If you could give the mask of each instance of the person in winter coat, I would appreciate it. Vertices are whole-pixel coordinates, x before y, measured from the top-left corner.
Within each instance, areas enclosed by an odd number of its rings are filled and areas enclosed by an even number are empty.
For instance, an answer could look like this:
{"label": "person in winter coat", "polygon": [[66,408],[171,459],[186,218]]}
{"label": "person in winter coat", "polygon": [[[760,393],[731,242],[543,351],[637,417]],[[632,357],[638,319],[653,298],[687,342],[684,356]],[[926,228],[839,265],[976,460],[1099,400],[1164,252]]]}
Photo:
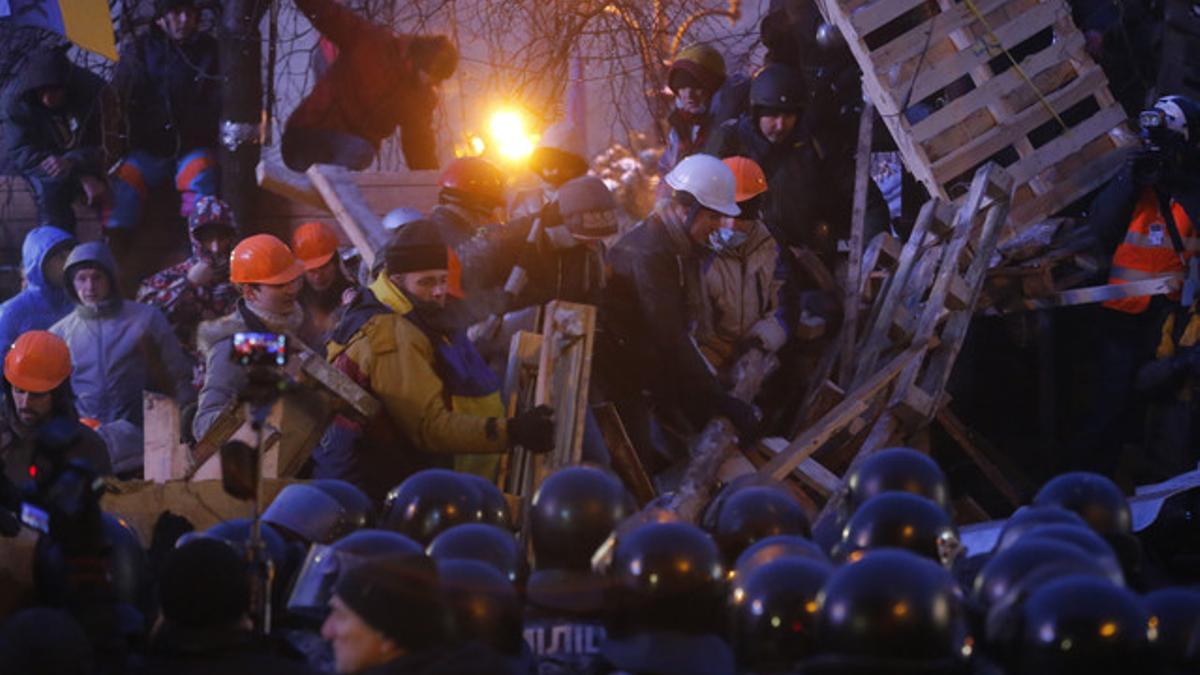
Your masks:
{"label": "person in winter coat", "polygon": [[237,289],[229,280],[229,257],[238,234],[231,208],[216,196],[201,197],[189,218],[188,226],[193,254],[188,259],[161,271],[143,281],[137,295],[137,301],[156,307],[166,316],[182,346],[196,364],[192,385],[198,389],[203,383],[204,355],[198,350],[197,331],[201,322],[218,319],[231,312],[239,296]]}
{"label": "person in winter coat", "polygon": [[151,387],[171,393],[181,408],[196,398],[192,383],[192,364],[163,314],[151,306],[121,298],[116,289],[117,270],[110,250],[102,242],[89,242],[77,246],[67,259],[65,274],[67,293],[76,304],[74,311],[51,327],[50,331],[61,337],[70,347],[73,368],[71,379],[80,415],[104,423],[126,420],[138,427],[142,425],[143,391]]}
{"label": "person in winter coat", "polygon": [[41,51],[28,57],[8,101],[4,126],[5,151],[10,167],[28,182],[37,202],[39,222],[73,233],[76,225],[73,203],[82,196],[90,206],[101,207],[108,202],[109,192],[105,179],[105,159],[101,144],[101,93],[104,83],[98,76],[69,62],[61,51]]}
{"label": "person in winter coat", "polygon": [[336,673],[372,675],[458,675],[468,673],[483,675],[516,675],[517,671],[506,657],[479,641],[464,642],[459,639],[434,561],[417,552],[368,558],[360,564],[351,567],[338,578],[330,605],[331,611],[320,632],[334,647]]}
{"label": "person in winter coat", "polygon": [[349,480],[377,499],[416,470],[447,464],[446,455],[454,455],[456,468],[495,479],[496,455],[517,444],[536,452],[547,451],[553,446],[552,412],[543,406],[506,420],[497,379],[461,329],[447,323],[448,254],[434,223],[421,219],[400,228],[384,250],[385,268],[370,287],[359,292],[335,330],[328,347],[330,362],[382,401],[383,412],[364,423],[339,415],[314,454],[314,476]]}
{"label": "person in winter coat", "polygon": [[[701,265],[709,236],[719,228],[722,216],[736,216],[739,212],[735,200],[735,176],[725,164],[710,155],[697,154],[684,159],[664,180],[675,191],[671,199],[660,203],[653,214],[624,235],[609,252],[610,275],[599,317],[602,334],[597,341],[596,372],[605,395],[617,406],[635,447],[649,465],[661,464],[659,445],[652,440],[650,408],[659,420],[685,434],[697,430],[717,414],[729,418],[745,441],[755,436],[758,420],[753,407],[727,394],[697,348],[694,336],[711,333],[712,317],[703,286]],[[644,391],[651,391],[652,401],[644,400]]]}
{"label": "person in winter coat", "polygon": [[322,336],[327,336],[336,324],[345,300],[349,297],[356,285],[345,271],[338,251],[339,241],[336,233],[328,226],[320,222],[308,222],[299,226],[293,234],[291,247],[295,255],[305,268],[305,281],[298,299]]}
{"label": "person in winter coat", "polygon": [[270,641],[259,636],[250,629],[251,575],[239,551],[228,542],[217,538],[198,537],[172,550],[166,558],[158,584],[162,608],[162,620],[152,635],[144,665],[132,675],[199,675],[213,673],[236,675],[309,675],[316,672],[301,661],[287,658]]}
{"label": "person in winter coat", "polygon": [[[806,95],[800,73],[782,64],[770,64],[756,74],[751,84],[751,111],[715,129],[704,151],[719,157],[743,156],[754,160],[765,172],[769,188],[761,217],[772,234],[782,245],[805,247],[820,255],[829,265],[836,257],[838,240],[848,237],[852,202],[853,163],[833,155],[823,143],[805,110]],[[888,209],[874,182],[869,182],[868,209],[864,235],[868,239],[888,226]]]}
{"label": "person in winter coat", "polygon": [[[260,234],[246,238],[235,247],[231,255],[230,279],[239,289],[241,297],[227,316],[200,324],[197,336],[199,350],[206,355],[205,377],[192,427],[195,439],[200,439],[227,406],[236,401],[249,384],[246,368],[233,359],[233,340],[236,333],[247,332],[286,334],[291,342],[298,339],[305,347],[314,348],[319,338],[298,301],[304,268],[284,242],[271,235]],[[288,344],[293,350],[298,345]]]}
{"label": "person in winter coat", "polygon": [[51,421],[74,430],[74,437],[65,458],[84,460],[100,475],[110,474],[112,470],[109,454],[105,443],[96,433],[79,422],[69,381],[71,370],[70,352],[65,342],[47,331],[30,331],[20,336],[4,359],[3,406],[0,410],[0,460],[8,480],[17,485],[29,479],[29,467],[33,462],[38,435]]}
{"label": "person in winter coat", "polygon": [[715,94],[726,80],[726,69],[724,59],[716,49],[706,44],[695,44],[681,50],[668,69],[668,86],[675,97],[674,106],[667,118],[669,128],[666,147],[659,161],[659,173],[665,176],[684,158],[703,149],[714,126],[710,108]]}
{"label": "person in winter coat", "polygon": [[63,230],[50,226],[33,228],[25,237],[22,246],[23,289],[14,296],[0,305],[0,358],[7,351],[18,336],[29,330],[45,330],[71,312],[74,307],[63,286],[63,271],[68,254],[75,245],[75,240]]}
{"label": "person in winter coat", "polygon": [[[1131,154],[1120,171],[1098,193],[1090,206],[1086,225],[1094,237],[1098,254],[1111,258],[1108,284],[1124,284],[1168,275],[1184,280],[1200,244],[1200,102],[1184,97],[1170,96],[1161,98],[1147,114],[1163,116],[1156,130],[1160,137],[1145,136],[1142,150]],[[1138,296],[1105,301],[1096,311],[1094,333],[1098,340],[1100,372],[1094,399],[1067,444],[1066,459],[1071,469],[1086,469],[1108,474],[1117,469],[1125,437],[1142,430],[1135,420],[1135,380],[1138,370],[1154,358],[1166,315],[1178,306],[1182,294],[1177,289],[1166,295]]]}
{"label": "person in winter coat", "polygon": [[199,30],[200,12],[197,0],[155,0],[155,23],[123,49],[111,85],[121,98],[126,115],[128,152],[116,169],[113,182],[114,206],[106,224],[110,228],[130,228],[140,223],[149,194],[171,183],[180,194],[180,215],[188,218],[199,198],[216,194],[218,183],[216,155],[221,104],[221,78],[219,74],[217,40],[211,35]]}
{"label": "person in winter coat", "polygon": [[1200,370],[1200,319],[1197,303],[1189,307],[1176,307],[1167,314],[1161,329],[1161,338],[1153,359],[1140,367],[1134,380],[1136,393],[1148,399],[1145,453],[1140,459],[1140,473],[1136,477],[1138,483],[1156,483],[1194,468],[1199,458],[1197,433],[1200,429],[1196,422],[1198,412],[1197,401]]}
{"label": "person in winter coat", "polygon": [[439,101],[438,85],[455,73],[459,52],[445,36],[404,35],[368,21],[334,0],[296,0],[296,5],[319,32],[340,50],[335,60],[288,119],[281,142],[282,156],[288,167],[301,172],[314,163],[334,164],[360,170],[366,168],[374,159],[382,141],[393,133],[397,126],[401,129],[401,145],[407,166],[414,170],[438,168],[433,113]]}
{"label": "person in winter coat", "polygon": [[737,178],[737,201],[741,214],[727,219],[709,238],[709,250],[703,263],[703,281],[713,319],[711,333],[698,336],[698,343],[707,360],[725,380],[739,357],[751,348],[767,354],[778,352],[788,339],[791,326],[781,301],[786,277],[778,245],[758,216],[767,186],[762,170],[751,160],[742,156],[724,159]]}

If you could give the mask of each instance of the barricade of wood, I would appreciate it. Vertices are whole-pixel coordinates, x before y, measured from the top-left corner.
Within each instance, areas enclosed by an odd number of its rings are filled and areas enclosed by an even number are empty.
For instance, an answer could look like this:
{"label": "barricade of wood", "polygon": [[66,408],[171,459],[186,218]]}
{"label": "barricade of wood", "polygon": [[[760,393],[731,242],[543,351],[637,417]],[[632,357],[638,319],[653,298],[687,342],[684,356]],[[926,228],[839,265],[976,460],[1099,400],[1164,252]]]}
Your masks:
{"label": "barricade of wood", "polygon": [[1070,6],[1061,0],[818,0],[823,13],[840,29],[863,73],[864,92],[877,108],[901,152],[906,166],[934,196],[946,200],[962,199],[974,171],[989,161],[1002,164],[1014,183],[1009,222],[999,239],[1002,243],[1100,186],[1119,169],[1125,150],[1137,142],[1126,126],[1126,114],[1111,96],[1104,73],[1084,51],[1085,37],[1072,22]]}

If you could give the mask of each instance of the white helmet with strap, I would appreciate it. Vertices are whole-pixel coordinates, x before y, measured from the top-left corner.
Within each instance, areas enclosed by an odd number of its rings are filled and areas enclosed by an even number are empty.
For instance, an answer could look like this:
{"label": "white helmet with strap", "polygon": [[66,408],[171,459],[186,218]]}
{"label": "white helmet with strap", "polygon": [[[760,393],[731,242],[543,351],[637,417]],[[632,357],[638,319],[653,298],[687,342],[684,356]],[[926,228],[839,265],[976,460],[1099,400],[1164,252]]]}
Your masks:
{"label": "white helmet with strap", "polygon": [[705,154],[694,154],[683,159],[665,176],[665,182],[674,190],[688,193],[697,200],[701,206],[728,216],[737,216],[741,212],[735,200],[736,188],[736,181],[733,173],[725,163],[713,156]]}

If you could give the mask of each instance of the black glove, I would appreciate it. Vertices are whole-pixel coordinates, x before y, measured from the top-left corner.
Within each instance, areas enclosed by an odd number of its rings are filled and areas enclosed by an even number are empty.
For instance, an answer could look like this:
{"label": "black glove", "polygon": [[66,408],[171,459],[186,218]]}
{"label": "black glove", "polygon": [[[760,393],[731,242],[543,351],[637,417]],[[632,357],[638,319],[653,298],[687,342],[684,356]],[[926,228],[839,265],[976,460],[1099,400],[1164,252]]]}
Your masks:
{"label": "black glove", "polygon": [[507,432],[510,445],[514,446],[518,445],[535,454],[543,454],[554,450],[555,431],[554,412],[549,406],[541,405],[507,420]]}
{"label": "black glove", "polygon": [[746,446],[759,439],[761,421],[760,414],[754,406],[730,395],[722,395],[714,401],[714,414],[726,417],[733,425],[737,432],[740,444]]}
{"label": "black glove", "polygon": [[1134,183],[1142,187],[1154,185],[1163,179],[1167,157],[1163,151],[1159,150],[1140,149],[1132,153],[1129,160]]}
{"label": "black glove", "polygon": [[1200,375],[1200,348],[1194,346],[1190,347],[1181,348],[1174,358],[1176,366],[1181,372],[1192,375]]}

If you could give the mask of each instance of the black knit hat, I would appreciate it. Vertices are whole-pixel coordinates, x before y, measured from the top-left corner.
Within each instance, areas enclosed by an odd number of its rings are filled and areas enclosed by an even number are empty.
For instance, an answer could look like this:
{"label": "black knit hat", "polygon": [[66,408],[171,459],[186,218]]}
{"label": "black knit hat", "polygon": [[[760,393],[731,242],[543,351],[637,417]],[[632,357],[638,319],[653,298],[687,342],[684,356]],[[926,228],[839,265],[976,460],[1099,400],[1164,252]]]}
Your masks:
{"label": "black knit hat", "polygon": [[180,625],[191,628],[221,627],[236,621],[248,612],[250,607],[250,587],[246,563],[236,549],[226,541],[209,537],[197,537],[172,551],[165,562],[160,581],[161,608],[164,618]]}
{"label": "black knit hat", "polygon": [[384,250],[383,257],[387,274],[400,274],[417,271],[448,269],[448,254],[447,249],[441,238],[437,224],[430,220],[422,218],[408,223],[396,229]]}
{"label": "black knit hat", "polygon": [[334,594],[367,624],[394,642],[401,649],[417,651],[441,645],[450,638],[450,616],[441,596],[436,563],[419,552],[372,557],[344,571],[334,587]]}
{"label": "black knit hat", "polygon": [[176,9],[187,7],[194,9],[198,7],[198,0],[156,0],[154,4],[154,17],[157,19],[169,12]]}

